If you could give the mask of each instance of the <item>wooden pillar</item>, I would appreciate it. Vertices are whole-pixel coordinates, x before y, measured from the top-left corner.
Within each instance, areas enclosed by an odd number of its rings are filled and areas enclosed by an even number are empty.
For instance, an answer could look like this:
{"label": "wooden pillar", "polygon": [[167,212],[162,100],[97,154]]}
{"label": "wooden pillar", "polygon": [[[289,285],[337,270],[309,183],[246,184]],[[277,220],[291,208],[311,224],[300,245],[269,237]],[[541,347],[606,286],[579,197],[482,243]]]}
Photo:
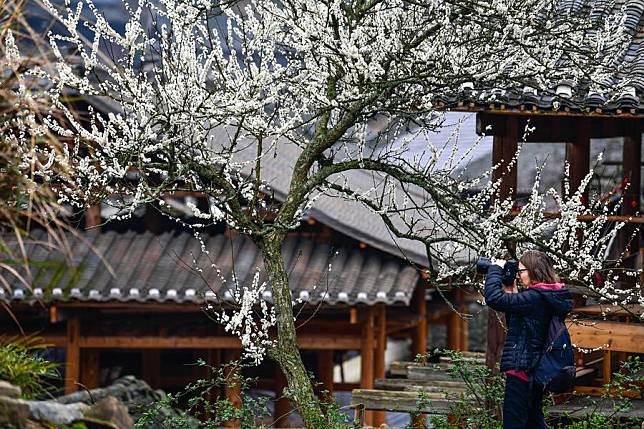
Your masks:
{"label": "wooden pillar", "polygon": [[[516,166],[508,171],[507,165],[515,154],[518,148],[518,124],[516,118],[506,117],[506,128],[502,135],[495,135],[493,139],[493,165],[501,165],[493,173],[493,181],[501,180],[501,184],[499,196],[500,200],[510,197],[516,200],[517,179]],[[505,339],[505,333],[501,324],[498,318],[503,316],[488,308],[486,361],[487,367],[494,368],[500,357]]]}
{"label": "wooden pillar", "polygon": [[141,354],[142,362],[142,377],[152,388],[156,389],[160,388],[161,360],[161,349],[143,349]]}
{"label": "wooden pillar", "polygon": [[[464,316],[460,320],[460,351],[469,351],[469,347],[468,342],[469,342],[468,321]],[[456,291],[458,299],[457,300],[459,311],[461,314],[465,315],[469,314],[469,311],[467,301],[466,294],[461,288]]]}
{"label": "wooden pillar", "polygon": [[92,228],[93,229],[99,229],[102,222],[100,211],[100,204],[92,205],[92,206],[88,207],[85,213],[85,228],[88,229]]}
{"label": "wooden pillar", "polygon": [[[454,350],[461,350],[461,318],[457,312],[450,312],[447,329],[447,344],[449,349]],[[455,307],[458,308],[458,306]]]}
{"label": "wooden pillar", "polygon": [[[569,183],[570,187],[568,197],[572,197],[578,190],[582,182],[588,174],[590,170],[590,136],[591,124],[589,119],[583,119],[578,121],[575,137],[573,141],[566,144],[566,161],[569,165]],[[573,307],[585,306],[586,302],[586,298],[581,294],[573,294]],[[588,205],[588,188],[586,187],[580,198],[584,205]],[[583,230],[577,229],[577,238],[580,243],[583,239]],[[569,250],[565,248],[561,251]]]}
{"label": "wooden pillar", "polygon": [[[460,340],[460,351],[469,351],[469,327],[467,319],[461,319]],[[462,304],[461,313],[465,314],[469,314],[467,307],[465,302]]]}
{"label": "wooden pillar", "polygon": [[[493,165],[501,164],[501,167],[496,169],[493,174],[493,180],[501,180],[502,183],[500,189],[499,198],[502,200],[510,197],[516,201],[517,183],[517,172],[516,163],[508,170],[508,164],[515,155],[518,148],[519,123],[516,117],[508,116],[506,119],[506,125],[502,135],[495,135],[493,139]],[[493,368],[500,359],[505,339],[505,332],[500,322],[503,321],[503,315],[488,308],[487,332],[486,363],[488,367]]]}
{"label": "wooden pillar", "polygon": [[[624,137],[623,148],[623,175],[624,185],[628,184],[628,188],[624,191],[624,201],[622,207],[622,214],[630,216],[638,213],[640,208],[641,180],[641,166],[642,162],[641,158],[642,136],[640,128],[637,127],[628,135]],[[636,230],[635,225],[630,224],[625,226],[622,234],[623,238],[622,249],[626,246],[627,242]],[[630,253],[639,252],[640,243],[639,242],[640,237],[634,237],[630,247]]]}
{"label": "wooden pillar", "polygon": [[[590,130],[591,126],[589,120],[580,120],[574,141],[566,144],[566,160],[570,167],[569,173],[570,191],[570,197],[577,191],[581,183],[589,172],[590,168]],[[583,204],[587,204],[588,193],[587,188],[582,195]]]}
{"label": "wooden pillar", "polygon": [[[363,319],[361,345],[361,374],[360,387],[363,389],[373,389],[374,373],[374,314],[373,307],[368,306],[363,309]],[[373,425],[373,412],[368,410],[365,414],[365,421],[367,425]]]}
{"label": "wooden pillar", "polygon": [[[222,349],[210,349],[208,355],[208,364],[210,367],[210,379],[212,383],[214,377],[217,376],[222,363]],[[222,393],[220,387],[217,387],[210,390],[206,399],[211,403],[218,399]]]}
{"label": "wooden pillar", "polygon": [[100,381],[100,364],[99,360],[100,352],[98,349],[83,349],[80,351],[81,361],[81,373],[80,380],[83,386],[88,389],[94,389],[99,387]]}
{"label": "wooden pillar", "polygon": [[[379,303],[376,308],[376,333],[377,337],[375,357],[374,368],[374,374],[375,378],[385,378],[385,356],[387,340],[386,321],[386,307],[384,303]],[[377,428],[378,427],[386,422],[386,411],[373,411],[373,426]]]}
{"label": "wooden pillar", "polygon": [[318,367],[319,379],[322,384],[322,389],[327,391],[332,397],[334,389],[334,384],[333,377],[334,371],[333,350],[318,350]]}
{"label": "wooden pillar", "polygon": [[[448,348],[461,351],[467,351],[468,347],[467,343],[468,343],[467,321],[462,316],[455,312],[451,312],[449,316],[448,327]],[[463,292],[459,289],[455,289],[453,294],[454,298],[453,304],[460,314],[466,314],[467,310],[465,305]]]}
{"label": "wooden pillar", "polygon": [[65,379],[64,390],[66,394],[78,390],[78,385],[76,384],[80,378],[80,349],[79,345],[80,329],[80,322],[78,316],[72,316],[67,319],[66,335],[67,339],[66,352]]}
{"label": "wooden pillar", "polygon": [[[239,408],[241,407],[241,388],[239,380],[239,367],[235,366],[228,366],[223,374],[226,377],[227,381],[224,393],[226,397],[234,407]],[[227,364],[239,360],[241,356],[241,350],[238,349],[226,350],[225,363]],[[225,423],[225,427],[240,427],[240,420],[232,420]]]}
{"label": "wooden pillar", "polygon": [[289,400],[283,395],[283,391],[287,386],[287,380],[278,364],[276,365],[275,374],[275,404],[273,420],[274,420],[274,427],[281,428],[289,427],[289,416],[291,409]]}
{"label": "wooden pillar", "polygon": [[603,374],[602,381],[604,385],[610,382],[612,377],[612,369],[611,350],[603,350]]}
{"label": "wooden pillar", "polygon": [[415,299],[414,297],[417,317],[417,324],[414,330],[412,340],[412,360],[419,354],[425,354],[427,351],[427,339],[428,335],[427,316],[427,306],[425,298],[426,282],[422,278],[418,283],[415,290]]}
{"label": "wooden pillar", "polygon": [[503,134],[499,133],[493,137],[493,165],[499,165],[499,168],[495,169],[492,178],[494,181],[501,180],[501,184],[499,194],[500,199],[511,197],[516,200],[517,184],[517,164],[516,162],[508,169],[509,164],[516,154],[518,147],[518,118],[509,115],[506,119],[505,130],[503,130]]}

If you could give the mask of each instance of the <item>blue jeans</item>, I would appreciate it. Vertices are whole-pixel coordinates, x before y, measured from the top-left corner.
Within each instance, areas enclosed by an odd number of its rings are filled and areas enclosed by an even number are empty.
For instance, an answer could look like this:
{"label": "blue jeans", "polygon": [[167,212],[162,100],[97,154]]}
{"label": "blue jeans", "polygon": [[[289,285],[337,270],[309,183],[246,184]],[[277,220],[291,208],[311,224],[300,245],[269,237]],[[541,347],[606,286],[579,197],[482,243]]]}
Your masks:
{"label": "blue jeans", "polygon": [[546,428],[542,407],[543,392],[538,383],[532,383],[524,381],[517,377],[512,375],[507,375],[505,389],[503,409],[503,429],[542,429]]}

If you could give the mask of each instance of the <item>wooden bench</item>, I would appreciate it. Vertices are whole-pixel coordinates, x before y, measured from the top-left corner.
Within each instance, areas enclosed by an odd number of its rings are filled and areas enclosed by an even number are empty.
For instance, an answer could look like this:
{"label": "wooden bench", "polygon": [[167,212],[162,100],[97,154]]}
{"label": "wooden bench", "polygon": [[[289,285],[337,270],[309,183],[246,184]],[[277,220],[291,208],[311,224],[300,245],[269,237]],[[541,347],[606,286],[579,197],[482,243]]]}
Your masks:
{"label": "wooden bench", "polygon": [[[356,410],[355,420],[362,425],[363,410],[375,410],[401,412],[426,415],[449,415],[450,407],[455,404],[455,398],[469,400],[464,396],[468,393],[465,382],[450,374],[447,370],[451,363],[450,359],[442,359],[437,363],[431,363],[423,364],[415,362],[392,362],[389,373],[400,378],[375,379],[375,389],[353,389],[352,394],[351,404]],[[469,359],[477,359],[480,363],[480,356],[470,356]]]}
{"label": "wooden bench", "polygon": [[625,419],[631,418],[644,419],[644,400],[638,399],[631,400],[631,409],[626,411],[622,410],[618,411],[614,410],[614,401],[609,399],[601,398],[591,398],[580,396],[571,396],[565,403],[548,407],[548,412],[550,416],[560,418],[567,417],[573,419],[584,418],[594,413],[607,416],[613,416]]}
{"label": "wooden bench", "polygon": [[418,412],[423,414],[438,415],[446,415],[449,411],[449,407],[453,402],[445,398],[444,392],[425,392],[421,395],[419,391],[408,390],[404,391],[397,391],[370,389],[354,389],[352,392],[352,398],[351,402],[352,406],[363,405],[365,409],[413,413]]}
{"label": "wooden bench", "polygon": [[[585,349],[602,349],[604,355],[589,362],[584,362],[584,370],[595,371],[594,366],[601,363],[603,375],[600,383],[605,384],[611,382],[613,369],[613,354],[617,353],[617,359],[624,359],[627,353],[644,353],[644,324],[609,321],[595,321],[597,322],[567,323],[572,342],[575,346]],[[605,391],[599,386],[581,386],[575,391],[585,394],[601,396]],[[576,312],[593,314],[599,310],[598,306],[575,309]],[[629,311],[641,312],[641,308],[631,307]],[[616,314],[618,309],[613,309]]]}

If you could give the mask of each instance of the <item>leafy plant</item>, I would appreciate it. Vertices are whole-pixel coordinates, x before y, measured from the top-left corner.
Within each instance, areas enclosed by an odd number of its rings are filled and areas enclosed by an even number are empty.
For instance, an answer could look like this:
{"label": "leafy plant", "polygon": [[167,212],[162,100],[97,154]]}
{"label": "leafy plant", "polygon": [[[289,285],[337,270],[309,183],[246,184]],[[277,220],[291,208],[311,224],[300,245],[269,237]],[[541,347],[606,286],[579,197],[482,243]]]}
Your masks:
{"label": "leafy plant", "polygon": [[[449,408],[449,417],[433,416],[429,419],[433,428],[446,429],[455,427],[485,429],[498,429],[502,427],[502,420],[489,412],[490,408],[498,410],[497,415],[500,416],[503,401],[505,376],[493,374],[486,366],[477,364],[464,356],[461,352],[449,350],[437,350],[415,358],[417,362],[431,365],[430,361],[439,355],[448,356],[451,362],[447,370],[456,380],[462,380],[465,384],[465,391],[458,393],[445,392],[445,397],[452,402]],[[643,419],[620,417],[620,413],[630,410],[632,406],[629,396],[633,391],[638,392],[644,382],[644,365],[639,356],[630,356],[621,366],[619,371],[614,374],[612,381],[604,386],[604,395],[593,402],[587,415],[581,418],[566,417],[567,422],[556,422],[548,416],[547,406],[552,404],[551,397],[544,397],[544,412],[552,427],[559,429],[626,429],[639,428]],[[418,413],[426,404],[427,398],[421,395],[418,404]],[[605,404],[607,400],[611,406],[610,413],[599,407],[601,402]]]}
{"label": "leafy plant", "polygon": [[[157,402],[144,411],[135,424],[135,428],[140,429],[153,425],[175,429],[212,429],[222,427],[227,421],[238,420],[242,429],[247,429],[263,427],[259,420],[269,415],[267,404],[270,398],[264,397],[254,398],[247,394],[248,389],[254,380],[241,376],[241,368],[247,365],[240,361],[230,362],[217,368],[209,366],[202,360],[198,360],[197,365],[210,368],[212,375],[209,379],[201,379],[185,387],[183,391],[175,395],[169,394],[162,400]],[[227,386],[241,389],[240,406],[236,406],[229,399],[216,395],[217,391]],[[178,415],[170,415],[167,410],[178,409],[183,402],[187,403],[187,408]]]}
{"label": "leafy plant", "polygon": [[[264,428],[263,419],[270,416],[268,405],[271,398],[264,396],[255,397],[249,394],[249,390],[256,380],[252,378],[245,377],[240,373],[244,367],[252,366],[252,362],[243,360],[231,362],[218,367],[211,367],[200,359],[196,365],[209,368],[212,375],[209,379],[201,379],[188,385],[178,394],[169,394],[163,399],[146,408],[135,423],[135,429],[144,429],[148,427],[161,427],[171,429],[212,429],[221,427],[227,422],[236,420],[242,429]],[[318,404],[323,413],[317,417],[316,424],[329,429],[358,429],[361,427],[341,411],[339,406],[326,391],[322,391]],[[217,394],[226,387],[238,388],[241,392],[238,404],[233,404],[229,399]],[[183,404],[187,404],[187,408],[176,415],[176,411]],[[292,394],[286,388],[283,396],[287,397]]]}
{"label": "leafy plant", "polygon": [[26,399],[37,399],[49,396],[53,387],[51,383],[60,377],[57,369],[58,365],[43,358],[38,353],[48,346],[41,343],[38,337],[12,337],[10,338],[0,338],[0,379],[6,380],[22,389],[22,397]]}
{"label": "leafy plant", "polygon": [[[604,392],[600,400],[594,400],[590,411],[586,417],[577,420],[565,426],[559,425],[558,428],[573,429],[616,429],[639,428],[642,423],[642,419],[633,417],[629,418],[620,417],[620,414],[629,411],[632,407],[631,399],[628,394],[634,391],[640,391],[641,387],[644,382],[644,365],[641,361],[639,356],[629,356],[621,365],[619,371],[613,374],[611,382],[604,385]],[[600,402],[608,402],[613,407],[610,412],[600,412]]]}
{"label": "leafy plant", "polygon": [[[446,392],[444,397],[451,402],[449,409],[449,417],[439,416],[430,417],[431,427],[444,429],[452,428],[456,425],[465,428],[490,429],[497,429],[502,426],[501,421],[495,415],[500,415],[503,400],[505,376],[499,375],[494,375],[488,367],[478,364],[467,358],[461,352],[445,349],[417,356],[417,362],[428,362],[436,356],[441,355],[449,357],[451,361],[446,371],[456,380],[463,381],[465,385],[465,390],[456,393]],[[490,413],[490,409],[496,410],[496,413]]]}

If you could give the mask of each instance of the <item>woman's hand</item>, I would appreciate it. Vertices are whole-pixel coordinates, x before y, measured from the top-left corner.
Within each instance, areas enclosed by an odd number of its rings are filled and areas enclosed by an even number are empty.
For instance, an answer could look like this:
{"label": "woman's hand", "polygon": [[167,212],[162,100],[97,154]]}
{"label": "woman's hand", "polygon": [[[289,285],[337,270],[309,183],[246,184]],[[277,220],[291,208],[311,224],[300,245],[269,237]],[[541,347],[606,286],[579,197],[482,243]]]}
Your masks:
{"label": "woman's hand", "polygon": [[503,288],[505,293],[518,293],[517,281],[515,279],[512,285],[508,286],[504,285]]}

